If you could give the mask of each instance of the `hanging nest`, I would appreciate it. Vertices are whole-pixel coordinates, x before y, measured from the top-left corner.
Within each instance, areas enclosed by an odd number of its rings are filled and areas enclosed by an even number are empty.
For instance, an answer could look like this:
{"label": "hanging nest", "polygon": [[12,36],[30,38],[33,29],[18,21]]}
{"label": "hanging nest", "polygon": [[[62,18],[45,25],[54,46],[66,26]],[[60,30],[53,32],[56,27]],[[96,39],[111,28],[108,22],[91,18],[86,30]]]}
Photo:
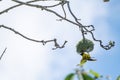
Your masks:
{"label": "hanging nest", "polygon": [[75,50],[79,53],[87,52],[91,52],[94,48],[94,43],[92,41],[85,38],[86,39],[82,39],[81,42],[80,40],[76,46],[77,50]]}

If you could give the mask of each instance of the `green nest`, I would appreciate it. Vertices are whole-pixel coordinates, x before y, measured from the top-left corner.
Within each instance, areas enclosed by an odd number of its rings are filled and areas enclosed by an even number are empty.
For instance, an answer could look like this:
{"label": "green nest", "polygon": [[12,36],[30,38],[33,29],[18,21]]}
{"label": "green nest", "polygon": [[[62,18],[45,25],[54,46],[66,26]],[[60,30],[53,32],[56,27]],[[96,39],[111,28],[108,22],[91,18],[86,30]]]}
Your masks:
{"label": "green nest", "polygon": [[87,52],[91,52],[94,48],[94,43],[92,41],[85,38],[86,39],[82,39],[81,42],[80,40],[76,46],[77,50],[78,53]]}

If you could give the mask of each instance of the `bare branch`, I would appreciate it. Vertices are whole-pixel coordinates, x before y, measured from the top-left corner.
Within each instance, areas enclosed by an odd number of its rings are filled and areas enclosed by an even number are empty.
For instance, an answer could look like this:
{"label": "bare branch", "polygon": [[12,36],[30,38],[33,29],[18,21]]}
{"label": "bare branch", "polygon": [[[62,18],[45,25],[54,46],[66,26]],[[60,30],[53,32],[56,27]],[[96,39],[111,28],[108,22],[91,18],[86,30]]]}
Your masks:
{"label": "bare branch", "polygon": [[82,34],[83,39],[85,39],[84,32],[83,28],[85,27],[78,21],[79,19],[75,16],[70,7],[70,5],[68,1],[67,4],[69,11],[75,20],[78,25],[80,30]]}
{"label": "bare branch", "polygon": [[64,8],[64,4],[66,4],[66,2],[63,2],[62,5],[61,4],[64,14],[65,19],[66,17],[66,12]]}
{"label": "bare branch", "polygon": [[[8,12],[8,11],[20,6],[24,4],[18,4],[13,6],[12,6],[0,12],[0,15],[6,12]],[[35,0],[33,1],[29,1],[25,3],[31,3],[36,2],[41,0]]]}
{"label": "bare branch", "polygon": [[6,47],[0,57],[0,61],[1,60],[3,56],[6,51],[7,48]]}
{"label": "bare branch", "polygon": [[[24,4],[20,3],[19,4],[12,6],[0,12],[0,15],[6,12],[8,12],[8,11],[18,7]],[[43,6],[47,8],[55,7],[63,3],[60,3],[63,1],[60,2],[57,4],[49,6]],[[35,0],[26,2],[27,3],[32,3],[40,1],[49,1],[47,0]],[[60,0],[56,0],[58,1]]]}
{"label": "bare branch", "polygon": [[92,25],[89,26],[93,27],[93,30],[89,31],[91,30],[89,30],[85,27],[83,28],[87,31],[85,32],[89,32],[92,36],[93,40],[99,42],[101,47],[105,49],[105,50],[109,50],[110,49],[113,47],[114,47],[115,43],[114,40],[111,44],[110,41],[108,45],[103,45],[102,42],[103,44],[102,40],[97,40],[94,36],[93,32],[92,31],[94,30],[94,26]]}
{"label": "bare branch", "polygon": [[59,49],[63,48],[64,48],[64,47],[67,42],[66,40],[62,46],[61,46],[57,43],[57,39],[54,39],[55,47],[56,48],[51,48],[54,50],[58,48],[61,48]]}
{"label": "bare branch", "polygon": [[[69,1],[65,0],[36,0],[32,1],[24,2],[17,0],[11,0],[17,3],[19,3],[19,4],[12,6],[7,9],[4,10],[0,12],[0,14],[2,14],[9,11],[10,10],[11,10],[19,6],[24,5],[32,7],[39,8],[42,10],[45,10],[46,11],[54,14],[60,18],[60,20],[64,20],[77,26],[78,26],[82,34],[83,39],[85,39],[85,34],[90,33],[94,41],[95,41],[99,42],[101,47],[107,50],[111,49],[111,46],[112,48],[115,44],[115,42],[109,42],[109,44],[104,46],[102,43],[102,40],[97,40],[94,36],[93,32],[95,29],[93,25],[85,26],[80,23],[79,20],[72,11],[70,7]],[[42,40],[41,41],[39,40],[32,39],[27,37],[15,30],[9,27],[2,25],[0,25],[0,27],[3,27],[4,28],[12,31],[26,39],[34,42],[39,42],[43,44],[44,45],[48,42],[54,42],[55,46],[54,44],[55,48],[53,48],[53,50],[59,48],[63,48],[67,41],[66,40],[62,46],[61,46],[57,43],[57,39],[49,40],[46,41]],[[44,6],[40,5],[30,4],[31,3],[36,2],[38,1],[59,1],[59,3],[52,5],[48,6]],[[61,5],[64,15],[64,16],[61,15],[55,11],[48,8],[51,8]],[[74,21],[71,20],[66,17],[67,16],[66,13],[64,6],[66,3],[67,5],[68,11],[69,11],[71,15],[74,19]]]}
{"label": "bare branch", "polygon": [[[64,18],[66,18],[67,14],[66,16],[66,12],[64,6],[67,2],[68,1],[61,1],[62,4],[61,5],[64,15]],[[58,21],[62,21],[64,19],[58,19]]]}
{"label": "bare branch", "polygon": [[[93,25],[85,26],[84,26],[79,22],[77,18],[73,13],[70,7],[69,2],[67,3],[68,7],[68,8],[71,14],[74,18],[75,20],[79,25],[78,25],[81,30],[83,38],[84,40],[85,38],[84,33],[85,35],[88,31],[92,36],[93,40],[99,42],[101,47],[105,49],[106,50],[108,50],[112,48],[115,44],[115,43],[114,41],[112,45],[110,44],[104,46],[102,43],[102,40],[97,40],[94,36],[93,32],[91,32],[95,30]],[[90,30],[89,31],[86,27],[91,28],[89,27],[93,28]],[[85,30],[84,31],[84,29],[85,29]]]}
{"label": "bare branch", "polygon": [[[17,34],[22,37],[30,41],[37,42],[38,43],[42,43],[44,45],[49,42],[54,42],[56,50],[58,48],[64,48],[64,46],[66,42],[65,40],[64,45],[61,46],[63,47],[59,46],[59,45],[56,41],[56,39],[50,40],[45,40],[47,41],[41,40],[37,40],[29,38],[17,31],[12,28],[2,25],[0,25],[0,28],[4,28],[13,32],[16,34]],[[58,45],[58,46],[57,47],[57,45]]]}
{"label": "bare branch", "polygon": [[79,25],[77,26],[82,27],[84,26],[78,21],[79,19],[75,16],[70,7],[70,5],[68,1],[67,2],[68,9],[71,14],[75,20]]}
{"label": "bare branch", "polygon": [[84,34],[88,34],[86,33],[90,31],[91,32],[95,30],[95,27],[92,25],[88,25],[90,26],[82,26],[86,28],[87,29],[82,28],[84,29]]}
{"label": "bare branch", "polygon": [[44,6],[42,7],[50,8],[58,6],[62,4],[62,2],[59,2],[59,3],[49,6]]}
{"label": "bare branch", "polygon": [[65,18],[56,12],[43,6],[39,5],[30,4],[28,3],[16,0],[12,0],[12,1],[22,4],[32,7],[40,8],[41,9],[49,12],[52,13],[66,21],[78,26],[79,26],[79,24],[75,22]]}

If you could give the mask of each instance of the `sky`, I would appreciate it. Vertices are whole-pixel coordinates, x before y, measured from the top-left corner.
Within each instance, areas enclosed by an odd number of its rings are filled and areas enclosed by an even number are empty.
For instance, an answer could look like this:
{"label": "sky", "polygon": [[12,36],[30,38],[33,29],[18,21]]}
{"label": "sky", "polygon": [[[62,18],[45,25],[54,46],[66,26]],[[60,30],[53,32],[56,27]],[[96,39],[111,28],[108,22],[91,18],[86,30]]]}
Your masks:
{"label": "sky", "polygon": [[[75,71],[75,69],[79,67],[75,66],[80,62],[81,57],[76,51],[76,45],[82,38],[81,33],[79,30],[79,28],[72,24],[68,22],[64,21],[63,22],[55,20],[60,18],[57,16],[48,12],[38,9],[26,6],[21,6],[1,15],[0,16],[0,25],[5,25],[9,27],[13,28],[28,37],[31,38],[39,40],[50,40],[56,38],[57,38],[58,43],[62,45],[66,39],[68,42],[63,49],[51,50],[55,47],[53,43],[48,43],[44,46],[40,43],[33,42],[25,39],[18,35],[17,35],[10,31],[2,28],[0,30],[0,53],[2,54],[3,50],[7,47],[6,53],[4,55],[1,61],[0,62],[0,80],[64,80],[65,76],[70,73]],[[119,0],[110,0],[110,2],[106,3],[105,3],[101,0],[71,0],[70,3],[71,8],[77,17],[81,19],[80,22],[84,25],[91,25],[91,24],[95,26],[95,29],[94,34],[97,39],[99,39],[103,40],[103,43],[106,44],[111,40],[116,42],[114,47],[113,48],[109,50],[105,50],[99,46],[99,43],[95,42],[95,48],[90,54],[98,60],[95,62],[88,62],[84,65],[84,69],[87,71],[90,69],[92,69],[100,74],[104,76],[110,76],[111,80],[115,80],[118,75],[120,75],[120,68],[119,59],[120,53],[119,55],[120,49],[120,36],[119,38],[120,30],[119,32],[120,28],[119,29],[120,23],[120,15],[119,17],[120,9],[120,4]],[[4,0],[0,2],[0,12],[5,9],[11,6],[17,4],[9,0]],[[60,7],[54,9],[56,10],[56,11],[62,14],[62,8],[61,10]],[[86,37],[92,40],[91,35],[88,34]],[[68,17],[73,20],[73,19],[68,12]],[[51,0],[50,4],[54,3]],[[27,0],[22,0],[25,1]]]}

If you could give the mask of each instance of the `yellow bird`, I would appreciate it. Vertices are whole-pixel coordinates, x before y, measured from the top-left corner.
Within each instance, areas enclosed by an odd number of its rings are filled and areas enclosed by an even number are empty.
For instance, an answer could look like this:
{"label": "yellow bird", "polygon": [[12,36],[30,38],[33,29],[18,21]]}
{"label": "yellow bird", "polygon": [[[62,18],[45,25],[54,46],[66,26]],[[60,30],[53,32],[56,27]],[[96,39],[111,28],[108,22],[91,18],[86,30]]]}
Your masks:
{"label": "yellow bird", "polygon": [[81,63],[77,65],[83,66],[84,63],[88,61],[96,61],[96,59],[91,58],[90,54],[86,52],[84,52],[81,54],[82,58],[80,62]]}

